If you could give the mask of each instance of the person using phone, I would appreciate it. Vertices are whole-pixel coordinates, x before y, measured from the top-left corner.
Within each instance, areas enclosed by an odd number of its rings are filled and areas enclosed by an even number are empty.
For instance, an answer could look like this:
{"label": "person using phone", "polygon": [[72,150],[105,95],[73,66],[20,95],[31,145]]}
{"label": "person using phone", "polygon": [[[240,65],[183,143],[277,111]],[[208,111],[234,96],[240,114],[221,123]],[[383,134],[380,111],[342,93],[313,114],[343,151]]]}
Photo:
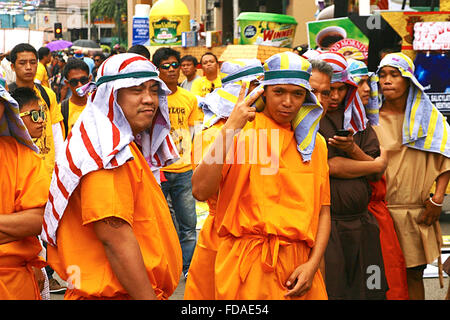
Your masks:
{"label": "person using phone", "polygon": [[[371,190],[368,179],[379,179],[386,166],[386,160],[380,152],[379,143],[376,135],[372,128],[367,125],[367,119],[361,101],[357,92],[357,85],[349,78],[346,58],[342,54],[329,52],[321,54],[315,58],[326,62],[331,65],[334,71],[331,83],[331,94],[327,112],[320,122],[320,132],[328,142],[328,161],[330,178],[331,198],[331,234],[325,254],[325,278],[329,299],[386,299],[387,285],[380,243],[379,228],[376,220],[368,211]],[[376,266],[379,276],[378,286],[374,287],[368,286],[368,277],[372,274],[368,271],[370,266]],[[349,131],[342,133],[341,129]]]}

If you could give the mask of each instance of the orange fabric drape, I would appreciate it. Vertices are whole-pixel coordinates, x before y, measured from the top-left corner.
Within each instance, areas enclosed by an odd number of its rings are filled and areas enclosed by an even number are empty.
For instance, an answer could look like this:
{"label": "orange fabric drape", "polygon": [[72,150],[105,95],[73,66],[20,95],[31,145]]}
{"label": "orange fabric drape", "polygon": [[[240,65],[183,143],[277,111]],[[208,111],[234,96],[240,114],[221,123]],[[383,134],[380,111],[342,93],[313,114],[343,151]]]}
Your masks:
{"label": "orange fabric drape", "polygon": [[115,169],[95,171],[83,177],[71,197],[57,232],[57,247],[48,246],[48,255],[49,263],[60,276],[70,283],[71,287],[66,293],[65,299],[126,299],[130,298],[115,276],[106,256],[103,246],[96,236],[91,223],[112,216],[119,217],[130,224],[139,244],[149,279],[152,284],[158,299],[168,299],[177,287],[180,277],[182,265],[181,250],[176,232],[163,194],[146,161],[133,142],[130,146],[134,159]]}
{"label": "orange fabric drape", "polygon": [[368,209],[376,219],[379,225],[380,231],[380,239],[383,258],[385,268],[385,272],[389,288],[386,294],[387,300],[408,300],[409,298],[406,276],[406,266],[404,257],[398,240],[393,221],[391,217],[385,202],[386,188],[386,181],[384,176],[378,181],[374,182],[370,182],[372,189],[372,196],[369,204]]}
{"label": "orange fabric drape", "polygon": [[[0,214],[9,214],[33,208],[44,207],[47,200],[50,181],[43,162],[32,150],[20,144],[13,137],[0,137]],[[30,236],[25,238],[0,245],[0,300],[11,299],[25,300],[34,299],[40,300],[40,295],[34,275],[32,266],[40,268],[46,265],[44,260],[38,256],[42,248],[37,237]]]}

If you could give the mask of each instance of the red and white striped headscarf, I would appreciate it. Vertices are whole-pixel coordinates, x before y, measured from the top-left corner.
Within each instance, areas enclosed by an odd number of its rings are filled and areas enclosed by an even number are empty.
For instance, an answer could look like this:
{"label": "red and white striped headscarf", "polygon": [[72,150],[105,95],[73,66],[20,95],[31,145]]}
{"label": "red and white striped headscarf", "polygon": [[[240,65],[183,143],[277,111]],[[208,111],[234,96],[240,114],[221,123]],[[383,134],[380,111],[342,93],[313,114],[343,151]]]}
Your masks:
{"label": "red and white striped headscarf", "polygon": [[56,246],[56,232],[71,195],[78,185],[81,178],[88,173],[102,169],[112,169],[120,166],[133,158],[129,145],[135,138],[128,122],[117,102],[117,91],[122,88],[137,86],[149,80],[156,80],[159,84],[159,107],[154,119],[152,128],[140,133],[140,139],[143,155],[153,167],[160,167],[175,162],[179,157],[173,142],[170,137],[170,124],[168,112],[167,95],[171,92],[159,78],[157,69],[150,61],[139,55],[126,53],[115,55],[109,58],[100,66],[95,91],[91,94],[86,107],[73,127],[63,147],[63,151],[56,160],[49,193],[49,199],[45,209],[42,234],[42,239],[52,245]]}
{"label": "red and white striped headscarf", "polygon": [[357,91],[358,86],[352,79],[349,73],[347,60],[342,54],[335,52],[324,52],[313,59],[322,60],[330,64],[333,68],[333,76],[330,83],[342,82],[348,84],[348,91],[344,101],[345,106],[344,113],[343,129],[352,128],[355,132],[361,131],[366,129],[367,119],[364,106]]}

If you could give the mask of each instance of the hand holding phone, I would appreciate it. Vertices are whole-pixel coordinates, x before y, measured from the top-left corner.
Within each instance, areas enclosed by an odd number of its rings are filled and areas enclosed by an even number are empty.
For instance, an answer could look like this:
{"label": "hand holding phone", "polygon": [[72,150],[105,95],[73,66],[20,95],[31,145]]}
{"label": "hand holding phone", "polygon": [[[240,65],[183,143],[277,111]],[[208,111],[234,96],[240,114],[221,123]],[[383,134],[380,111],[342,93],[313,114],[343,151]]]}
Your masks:
{"label": "hand holding phone", "polygon": [[335,134],[336,136],[345,137],[349,136],[352,133],[348,130],[340,129],[338,129]]}

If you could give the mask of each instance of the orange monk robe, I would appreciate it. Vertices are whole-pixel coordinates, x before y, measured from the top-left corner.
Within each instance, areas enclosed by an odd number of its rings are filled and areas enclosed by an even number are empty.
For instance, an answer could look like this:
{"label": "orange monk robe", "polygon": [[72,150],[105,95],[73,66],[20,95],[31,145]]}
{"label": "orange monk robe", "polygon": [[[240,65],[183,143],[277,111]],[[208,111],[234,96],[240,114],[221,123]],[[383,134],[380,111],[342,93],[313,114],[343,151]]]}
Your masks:
{"label": "orange monk robe", "polygon": [[69,282],[70,289],[66,291],[65,299],[131,299],[118,280],[107,259],[103,245],[96,236],[91,223],[112,216],[121,218],[131,225],[141,251],[148,276],[158,299],[167,299],[177,287],[180,277],[182,265],[181,250],[178,239],[165,198],[146,161],[133,142],[130,146],[134,159],[115,169],[95,171],[84,176],[70,198],[68,205],[57,230],[57,247],[48,246],[48,262],[63,279]]}
{"label": "orange monk robe", "polygon": [[384,175],[381,179],[375,182],[370,181],[372,192],[371,201],[369,202],[368,209],[377,220],[380,230],[380,240],[384,264],[385,269],[385,273],[389,288],[386,294],[387,300],[408,300],[409,297],[406,274],[406,266],[404,257],[397,236],[392,218],[386,204],[385,198],[386,194],[386,181]]}
{"label": "orange monk robe", "polygon": [[[47,201],[50,181],[43,162],[39,156],[32,150],[20,144],[12,137],[0,137],[0,214],[11,214],[28,209],[44,207]],[[46,265],[44,259],[38,256],[42,248],[36,235],[0,245],[0,300],[11,299],[20,300],[41,299],[40,294],[32,267],[41,268]]]}
{"label": "orange monk robe", "polygon": [[[189,275],[186,281],[184,299],[189,300],[213,300],[215,296],[214,270],[216,254],[220,239],[218,235],[218,223],[215,218],[217,194],[206,200],[209,208],[209,213],[198,236],[197,244],[193,255],[189,269]],[[199,163],[208,150],[210,145],[214,142],[215,138],[219,133],[226,121],[224,118],[209,128],[202,131],[194,137],[192,152],[193,163],[194,167]]]}
{"label": "orange monk robe", "polygon": [[[215,262],[215,299],[224,299],[286,299],[285,295],[288,290],[285,284],[292,272],[300,265],[307,262],[311,249],[314,245],[318,227],[319,213],[323,205],[330,205],[329,173],[327,161],[327,147],[324,139],[318,135],[310,163],[303,163],[296,146],[296,141],[290,125],[283,127],[261,113],[257,113],[254,121],[248,123],[238,135],[232,152],[234,164],[229,164],[229,158],[223,168],[223,179],[220,186],[215,219],[220,219],[219,236],[224,237],[220,242]],[[303,297],[293,297],[287,299],[327,299],[326,288],[319,269],[313,279],[311,288]],[[248,161],[242,164],[243,154],[243,150]],[[248,139],[249,143],[243,148],[243,141]],[[250,154],[250,150],[257,151]],[[262,147],[258,149],[260,142]]]}

